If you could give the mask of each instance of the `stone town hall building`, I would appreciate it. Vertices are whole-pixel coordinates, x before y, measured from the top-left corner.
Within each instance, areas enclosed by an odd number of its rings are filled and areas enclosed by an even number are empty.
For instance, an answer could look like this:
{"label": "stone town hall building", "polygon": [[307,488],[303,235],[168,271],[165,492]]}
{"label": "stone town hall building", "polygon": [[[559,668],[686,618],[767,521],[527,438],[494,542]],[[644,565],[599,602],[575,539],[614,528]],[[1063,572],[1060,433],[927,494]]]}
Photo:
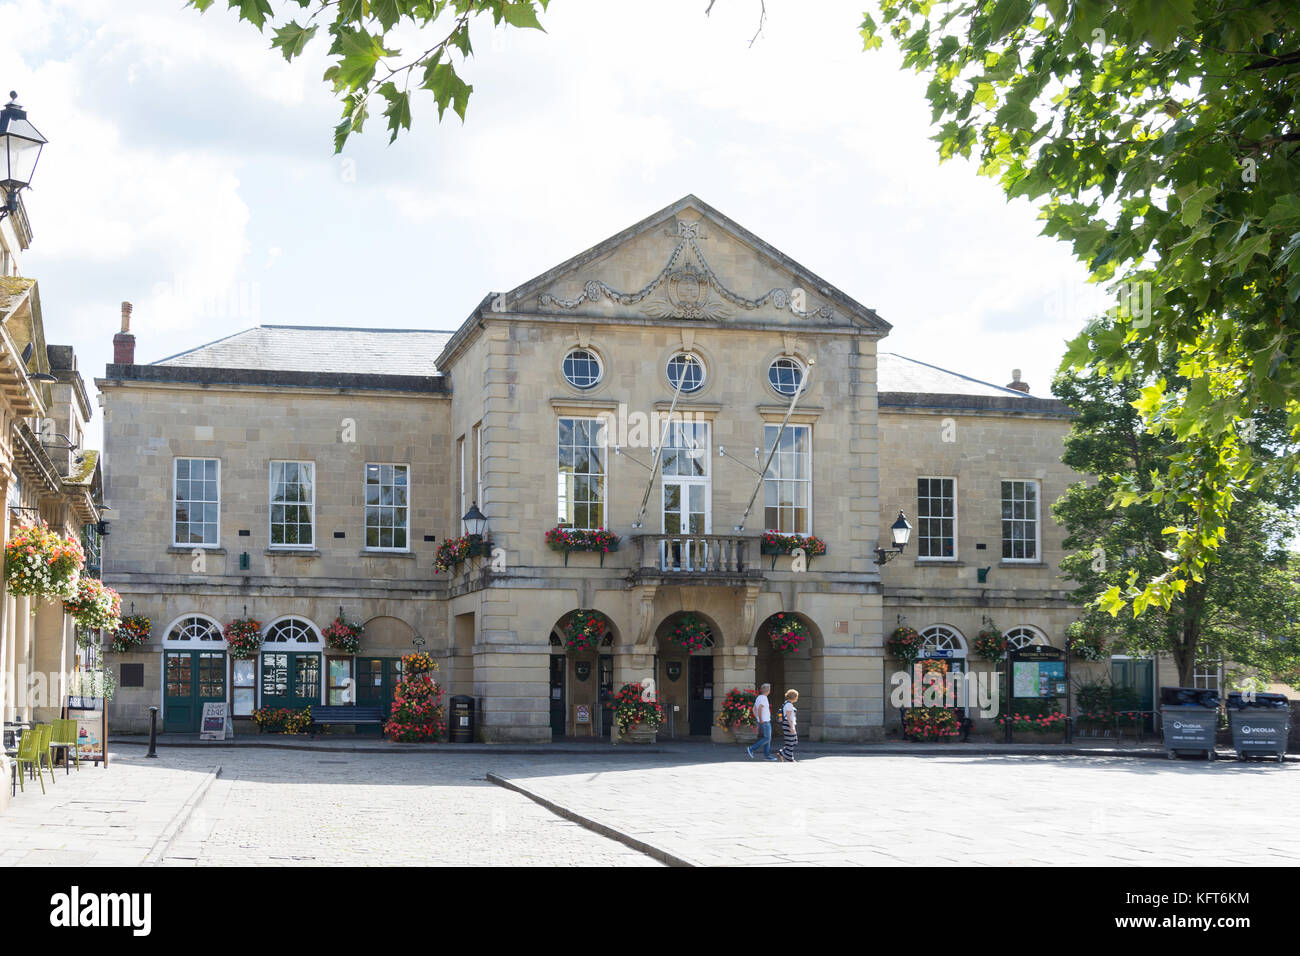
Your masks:
{"label": "stone town hall building", "polygon": [[[1073,616],[1057,573],[1062,540],[1046,509],[1076,476],[1058,462],[1069,413],[1059,404],[878,350],[891,327],[876,314],[695,197],[690,195],[510,292],[487,295],[454,332],[263,325],[150,364],[134,364],[134,337],[124,332],[99,387],[104,392],[106,499],[116,511],[103,577],[154,624],[147,647],[112,657],[123,670],[111,720],[117,729],[145,729],[149,705],[160,705],[167,730],[195,730],[201,702],[227,701],[238,718],[257,706],[389,699],[401,655],[421,646],[440,662],[445,690],[475,697],[481,740],[543,741],[589,729],[575,723],[577,705],[590,705],[598,731],[609,727],[601,692],[653,676],[673,720],[663,734],[709,736],[724,692],[764,681],[800,689],[803,724],[815,740],[880,738],[893,723],[883,639],[902,619],[960,662],[986,616],[1020,641],[1060,643]],[[461,517],[478,505],[494,550],[435,574],[435,546],[463,532]],[[553,551],[545,532],[562,523],[573,529],[610,528],[622,541],[610,554]],[[598,609],[613,624],[605,645],[567,653],[560,635],[575,610]],[[243,615],[263,622],[263,649],[256,661],[229,661],[220,628]],[[807,561],[759,553],[764,530],[823,538],[827,553]],[[775,655],[765,629],[776,613],[797,616],[813,638],[791,657]],[[332,652],[320,633],[339,613],[366,626],[356,655]],[[906,552],[882,569],[874,554],[901,509],[914,527]],[[688,653],[671,635],[685,613],[709,625],[713,645]]]}

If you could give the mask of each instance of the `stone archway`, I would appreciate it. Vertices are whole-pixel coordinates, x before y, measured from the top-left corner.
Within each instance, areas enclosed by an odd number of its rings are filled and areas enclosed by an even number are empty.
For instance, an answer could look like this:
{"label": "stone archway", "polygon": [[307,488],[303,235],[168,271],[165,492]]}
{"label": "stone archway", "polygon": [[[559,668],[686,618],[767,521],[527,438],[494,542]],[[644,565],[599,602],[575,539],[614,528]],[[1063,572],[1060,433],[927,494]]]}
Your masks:
{"label": "stone archway", "polygon": [[[608,705],[613,696],[614,649],[621,641],[619,628],[610,615],[596,608],[578,608],[565,613],[553,624],[549,635],[550,673],[548,688],[552,739],[564,736],[608,736],[613,717]],[[603,629],[594,646],[578,648],[571,646],[568,637],[570,626],[584,619],[588,622],[596,621]]]}
{"label": "stone archway", "polygon": [[[768,616],[759,626],[755,634],[755,690],[765,683],[772,684],[770,702],[774,721],[778,720],[786,691],[792,689],[799,691],[799,734],[802,739],[811,739],[815,727],[820,731],[824,709],[824,657],[821,652],[824,646],[821,631],[810,617],[796,612],[780,611]],[[776,649],[771,639],[773,630],[781,627],[788,620],[794,620],[808,635],[796,651],[784,654]],[[780,730],[774,722],[774,738],[779,738]]]}
{"label": "stone archway", "polygon": [[[714,722],[722,695],[718,690],[722,676],[714,658],[723,652],[723,631],[711,616],[695,610],[683,610],[668,614],[654,631],[654,679],[667,718],[659,735],[677,738],[712,739]],[[706,642],[690,651],[682,644],[682,636],[696,627],[703,627],[710,634]]]}

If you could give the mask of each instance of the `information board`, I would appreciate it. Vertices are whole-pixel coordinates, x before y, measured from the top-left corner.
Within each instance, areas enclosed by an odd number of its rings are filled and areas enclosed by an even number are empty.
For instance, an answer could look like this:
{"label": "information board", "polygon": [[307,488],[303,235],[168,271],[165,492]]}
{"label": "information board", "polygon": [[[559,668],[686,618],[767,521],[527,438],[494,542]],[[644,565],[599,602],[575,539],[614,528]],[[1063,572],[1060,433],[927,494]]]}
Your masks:
{"label": "information board", "polygon": [[1047,646],[1034,645],[1014,650],[1010,655],[1011,678],[1010,691],[1012,698],[1037,699],[1064,697],[1067,693],[1067,680],[1065,652],[1059,649]]}
{"label": "information board", "polygon": [[103,698],[96,698],[77,696],[69,696],[65,709],[65,719],[75,720],[77,728],[77,758],[107,765],[106,752],[106,711]]}

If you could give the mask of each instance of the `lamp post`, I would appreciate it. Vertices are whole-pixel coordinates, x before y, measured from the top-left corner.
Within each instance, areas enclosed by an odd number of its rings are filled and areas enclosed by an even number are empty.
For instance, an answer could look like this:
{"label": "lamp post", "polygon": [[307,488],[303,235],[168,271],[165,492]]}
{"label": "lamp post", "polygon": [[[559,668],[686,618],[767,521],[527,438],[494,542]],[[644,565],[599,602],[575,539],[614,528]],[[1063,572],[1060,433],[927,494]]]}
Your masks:
{"label": "lamp post", "polygon": [[16,101],[17,94],[11,90],[9,103],[0,112],[0,189],[3,193],[3,206],[0,210],[0,218],[17,211],[20,191],[29,186],[42,148],[47,141],[27,119],[27,114]]}
{"label": "lamp post", "polygon": [[894,547],[889,549],[877,547],[875,551],[878,565],[883,565],[897,555],[903,553],[910,538],[911,527],[906,518],[904,512],[900,509],[897,520],[890,527]]}

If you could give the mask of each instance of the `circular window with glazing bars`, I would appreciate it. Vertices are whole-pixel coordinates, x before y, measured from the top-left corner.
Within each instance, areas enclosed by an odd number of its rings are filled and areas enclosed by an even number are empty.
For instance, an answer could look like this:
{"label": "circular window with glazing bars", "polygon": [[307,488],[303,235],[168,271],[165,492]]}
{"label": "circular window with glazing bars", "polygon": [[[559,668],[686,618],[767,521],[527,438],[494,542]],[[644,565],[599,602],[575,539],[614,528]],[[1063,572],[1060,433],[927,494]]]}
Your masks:
{"label": "circular window with glazing bars", "polygon": [[574,349],[566,355],[563,364],[563,376],[572,387],[584,390],[592,388],[601,381],[603,374],[603,367],[599,356],[593,351],[586,349]]}
{"label": "circular window with glazing bars", "polygon": [[778,358],[769,366],[768,377],[769,383],[774,390],[785,396],[792,396],[799,390],[803,383],[805,374],[803,366],[796,360],[789,358]]}
{"label": "circular window with glazing bars", "polygon": [[697,391],[703,386],[705,379],[705,368],[701,360],[696,355],[685,353],[677,353],[669,359],[666,370],[668,382],[674,389],[678,388],[679,382],[681,392],[686,393]]}

